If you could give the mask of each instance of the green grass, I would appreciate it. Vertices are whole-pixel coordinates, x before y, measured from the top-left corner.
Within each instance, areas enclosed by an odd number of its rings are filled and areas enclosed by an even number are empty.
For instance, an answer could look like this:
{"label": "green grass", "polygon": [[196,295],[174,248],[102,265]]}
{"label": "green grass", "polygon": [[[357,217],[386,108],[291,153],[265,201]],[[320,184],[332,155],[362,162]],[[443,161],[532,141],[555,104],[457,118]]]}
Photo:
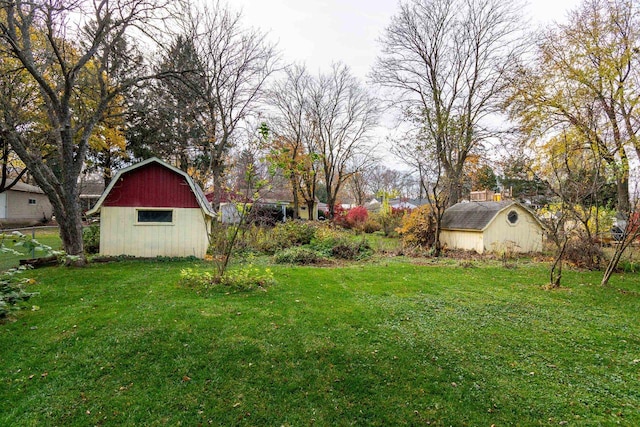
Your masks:
{"label": "green grass", "polygon": [[[10,240],[5,241],[5,245],[10,248],[22,253],[22,255],[20,256],[8,253],[0,253],[0,271],[4,271],[10,268],[15,267],[19,264],[19,260],[24,259],[29,259],[34,257],[38,258],[47,255],[41,251],[36,251],[35,254],[20,247],[14,247],[13,243],[18,240],[10,238]],[[57,228],[46,228],[44,229],[35,229],[34,234],[36,240],[42,244],[49,246],[54,250],[60,250],[62,247],[60,236]],[[23,229],[22,233],[32,237],[31,232]]]}
{"label": "green grass", "polygon": [[560,425],[640,425],[640,276],[630,274],[615,276],[609,288],[599,287],[599,273],[566,272],[563,290],[548,291],[541,289],[547,278],[547,267],[530,264],[509,270],[496,265],[468,268],[446,265],[419,265],[394,260],[329,268],[271,266],[279,284],[263,292],[202,295],[177,285],[181,267],[203,268],[199,262],[125,262],[90,266],[82,269],[50,268],[33,271],[40,283],[29,288],[41,292],[30,304],[38,304],[40,310],[19,312],[16,322],[0,325],[0,425],[271,425]]}

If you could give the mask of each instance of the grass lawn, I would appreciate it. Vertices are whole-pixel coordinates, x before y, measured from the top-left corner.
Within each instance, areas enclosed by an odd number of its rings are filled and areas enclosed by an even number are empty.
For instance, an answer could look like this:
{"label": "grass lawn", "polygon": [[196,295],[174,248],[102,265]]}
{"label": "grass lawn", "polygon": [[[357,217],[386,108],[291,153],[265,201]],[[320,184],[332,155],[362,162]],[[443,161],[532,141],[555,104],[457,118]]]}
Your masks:
{"label": "grass lawn", "polygon": [[[6,246],[23,254],[22,256],[6,253],[0,253],[0,271],[4,271],[10,268],[18,266],[20,259],[29,259],[34,257],[38,258],[47,255],[41,251],[36,251],[35,254],[20,247],[14,247],[12,241],[16,239],[10,239],[11,241],[5,242]],[[62,246],[58,228],[36,228],[33,233],[36,240],[42,244],[49,246],[54,250],[60,250]],[[21,232],[26,235],[32,236],[32,232],[28,230],[22,230]],[[10,235],[12,233],[6,233]]]}
{"label": "grass lawn", "polygon": [[277,425],[470,425],[640,425],[640,275],[615,275],[609,288],[599,287],[599,273],[566,272],[563,290],[547,291],[540,286],[547,281],[547,267],[529,264],[510,270],[497,265],[466,268],[455,265],[417,264],[395,259],[335,268],[272,267],[278,284],[265,292],[202,295],[177,285],[181,268],[203,266],[193,262],[126,262],[88,266],[80,269],[48,268],[31,272],[40,282],[29,288],[41,293],[29,302],[41,308],[17,313],[17,321],[0,325],[0,425]]}

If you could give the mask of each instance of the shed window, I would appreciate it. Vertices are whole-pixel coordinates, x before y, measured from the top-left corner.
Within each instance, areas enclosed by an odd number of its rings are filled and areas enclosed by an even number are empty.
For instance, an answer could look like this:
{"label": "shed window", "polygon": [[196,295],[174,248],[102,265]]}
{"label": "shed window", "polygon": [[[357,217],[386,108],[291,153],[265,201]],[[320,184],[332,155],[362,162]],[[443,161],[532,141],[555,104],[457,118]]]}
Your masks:
{"label": "shed window", "polygon": [[36,199],[29,199],[28,202],[29,205],[36,205],[37,203]]}
{"label": "shed window", "polygon": [[513,210],[509,212],[507,218],[510,224],[516,224],[518,220],[518,213],[514,210]]}
{"label": "shed window", "polygon": [[173,223],[173,210],[141,210],[137,210],[137,219],[138,223]]}

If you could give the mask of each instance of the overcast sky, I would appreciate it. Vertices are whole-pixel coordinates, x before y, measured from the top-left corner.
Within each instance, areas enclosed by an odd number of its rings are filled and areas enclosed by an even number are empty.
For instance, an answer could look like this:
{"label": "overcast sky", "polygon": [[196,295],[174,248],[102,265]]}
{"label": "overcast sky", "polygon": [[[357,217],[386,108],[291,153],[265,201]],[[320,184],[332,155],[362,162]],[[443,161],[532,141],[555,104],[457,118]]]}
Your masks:
{"label": "overcast sky", "polygon": [[[305,62],[312,73],[327,69],[333,61],[341,61],[349,65],[356,76],[364,80],[379,51],[378,39],[397,10],[398,0],[233,0],[228,2],[232,9],[242,9],[245,25],[259,28],[269,33],[269,38],[277,43],[287,62]],[[527,13],[533,25],[563,20],[568,9],[573,8],[578,4],[579,0],[530,0]]]}
{"label": "overcast sky", "polygon": [[[327,72],[332,62],[340,61],[346,63],[355,75],[364,82],[380,50],[378,40],[398,9],[398,0],[228,0],[231,9],[242,10],[244,25],[259,28],[268,33],[268,38],[277,43],[286,63],[305,62],[311,73]],[[525,15],[529,20],[532,27],[565,20],[567,11],[576,7],[581,0],[530,0]],[[375,139],[379,142],[378,151],[386,166],[398,169],[406,168],[387,152],[387,136],[392,134],[397,124],[392,118],[393,114],[385,114],[381,121],[381,127],[377,129]]]}

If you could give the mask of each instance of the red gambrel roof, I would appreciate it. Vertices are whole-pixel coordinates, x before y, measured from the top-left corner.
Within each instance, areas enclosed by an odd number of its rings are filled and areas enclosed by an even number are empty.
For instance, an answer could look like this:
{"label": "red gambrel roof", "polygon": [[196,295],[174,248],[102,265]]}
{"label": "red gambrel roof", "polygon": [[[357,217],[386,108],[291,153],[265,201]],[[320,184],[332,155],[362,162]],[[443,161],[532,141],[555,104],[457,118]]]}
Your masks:
{"label": "red gambrel roof", "polygon": [[94,206],[87,214],[91,215],[99,212],[102,206],[139,207],[164,207],[199,208],[208,216],[213,217],[215,213],[200,188],[187,173],[164,162],[154,157],[128,167],[119,170]]}

